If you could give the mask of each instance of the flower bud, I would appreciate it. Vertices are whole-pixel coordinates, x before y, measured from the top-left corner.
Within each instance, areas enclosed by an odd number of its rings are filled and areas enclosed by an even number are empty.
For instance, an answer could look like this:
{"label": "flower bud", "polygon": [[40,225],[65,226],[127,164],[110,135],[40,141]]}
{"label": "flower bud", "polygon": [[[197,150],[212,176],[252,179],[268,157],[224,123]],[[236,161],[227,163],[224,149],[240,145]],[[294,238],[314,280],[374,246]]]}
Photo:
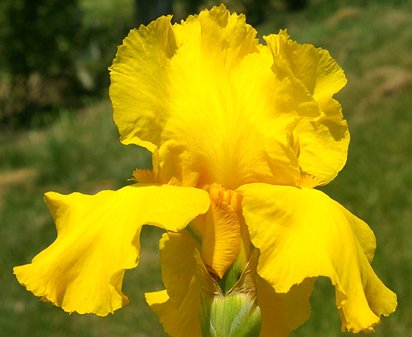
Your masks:
{"label": "flower bud", "polygon": [[208,303],[204,303],[201,316],[201,328],[203,337],[258,337],[260,332],[261,318],[260,308],[258,307],[255,299],[248,294],[240,293],[231,293],[227,295],[218,295],[210,299]]}
{"label": "flower bud", "polygon": [[223,293],[217,282],[212,278],[203,265],[199,271],[202,293],[202,307],[200,319],[201,323],[202,337],[258,337],[260,332],[261,322],[261,313],[256,298],[256,278],[257,253],[251,255],[252,256],[236,284],[227,293]]}

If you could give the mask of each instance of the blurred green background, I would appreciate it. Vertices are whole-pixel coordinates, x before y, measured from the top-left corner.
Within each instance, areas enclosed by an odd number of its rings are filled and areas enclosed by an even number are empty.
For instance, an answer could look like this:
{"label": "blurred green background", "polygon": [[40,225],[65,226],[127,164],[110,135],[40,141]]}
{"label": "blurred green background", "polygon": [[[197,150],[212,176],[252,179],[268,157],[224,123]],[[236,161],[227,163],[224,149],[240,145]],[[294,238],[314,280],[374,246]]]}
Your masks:
{"label": "blurred green background", "polygon": [[[132,0],[38,0],[2,0],[0,4],[0,285],[0,337],[45,337],[164,336],[155,316],[151,314],[144,303],[143,292],[162,289],[157,248],[160,231],[145,228],[142,238],[142,257],[139,269],[126,272],[124,290],[130,299],[130,304],[104,319],[90,315],[69,315],[47,303],[42,302],[19,286],[12,274],[12,266],[29,262],[34,255],[53,241],[55,234],[54,226],[42,198],[45,191],[94,193],[98,190],[123,186],[135,167],[150,167],[148,154],[133,146],[124,146],[119,143],[117,131],[113,124],[107,91],[109,82],[107,69],[128,30],[156,16],[159,11]],[[384,282],[399,295],[398,311],[376,328],[378,337],[412,337],[412,242],[411,235],[412,213],[411,201],[412,177],[412,0],[335,0],[289,0],[236,1],[224,1],[230,9],[246,13],[249,22],[256,26],[261,36],[287,27],[293,39],[327,48],[346,72],[349,83],[338,96],[350,126],[352,138],[347,166],[326,189],[327,193],[370,224],[377,237],[378,247],[373,267]],[[333,289],[328,281],[320,279],[312,298],[312,318],[292,336],[342,336],[335,306]],[[173,11],[177,20],[215,2],[176,1],[162,4]]]}

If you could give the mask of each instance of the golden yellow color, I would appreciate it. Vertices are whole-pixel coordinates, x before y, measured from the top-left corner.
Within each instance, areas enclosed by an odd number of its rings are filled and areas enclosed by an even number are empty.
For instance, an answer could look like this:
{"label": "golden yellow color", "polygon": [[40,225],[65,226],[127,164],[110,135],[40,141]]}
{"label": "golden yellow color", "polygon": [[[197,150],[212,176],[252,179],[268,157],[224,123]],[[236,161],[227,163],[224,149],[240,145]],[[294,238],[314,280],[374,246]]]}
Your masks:
{"label": "golden yellow color", "polygon": [[177,231],[183,228],[198,214],[206,211],[209,205],[207,194],[200,190],[170,186],[143,185],[135,184],[116,191],[103,191],[93,196],[76,193],[64,195],[53,192],[46,193],[45,200],[56,223],[58,235],[54,243],[35,257],[31,264],[13,268],[18,280],[36,295],[42,297],[69,312],[92,313],[103,316],[119,308],[127,302],[127,297],[121,292],[124,270],[136,267],[139,259],[139,239],[141,227],[145,224],[153,225],[172,231]]}
{"label": "golden yellow color", "polygon": [[246,24],[244,15],[232,14],[222,5],[192,16],[178,24],[170,24],[171,17],[162,17],[148,25],[131,31],[122,44],[110,69],[111,80],[110,95],[114,110],[114,120],[119,130],[121,142],[145,147],[152,153],[153,171],[137,170],[132,174],[136,184],[114,191],[104,191],[92,196],[77,193],[62,195],[52,192],[46,194],[46,201],[55,220],[58,232],[56,241],[33,259],[32,263],[14,269],[17,279],[29,290],[70,312],[107,314],[121,307],[127,300],[121,289],[124,270],[137,266],[139,254],[139,233],[143,224],[155,225],[166,230],[160,242],[162,273],[165,290],[146,294],[147,302],[158,316],[168,335],[179,337],[201,337],[200,321],[202,282],[205,269],[224,293],[229,293],[258,251],[255,281],[257,301],[262,317],[260,337],[284,337],[308,319],[310,312],[309,299],[316,277],[329,277],[336,290],[336,302],[344,331],[371,331],[383,315],[388,315],[396,309],[396,295],[383,285],[370,266],[375,251],[375,237],[368,225],[315,187],[329,183],[345,165],[349,141],[349,131],[339,103],[332,97],[347,83],[343,71],[325,50],[292,41],[286,31],[264,37],[265,45],[258,42],[254,28]]}

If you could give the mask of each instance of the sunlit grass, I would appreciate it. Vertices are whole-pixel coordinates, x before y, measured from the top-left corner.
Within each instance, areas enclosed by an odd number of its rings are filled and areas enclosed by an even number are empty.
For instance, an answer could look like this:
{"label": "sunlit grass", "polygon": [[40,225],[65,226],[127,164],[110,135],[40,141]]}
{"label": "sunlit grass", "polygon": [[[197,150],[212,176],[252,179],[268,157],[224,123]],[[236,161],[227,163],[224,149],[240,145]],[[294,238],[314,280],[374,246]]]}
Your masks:
{"label": "sunlit grass", "polygon": [[[378,337],[412,336],[412,309],[410,285],[412,281],[412,257],[410,227],[412,220],[411,194],[412,186],[411,160],[412,146],[412,57],[412,5],[411,1],[399,1],[397,6],[378,0],[371,4],[350,2],[320,7],[318,0],[304,12],[271,17],[260,28],[265,33],[274,32],[274,27],[287,26],[292,37],[301,42],[309,42],[329,50],[346,71],[349,82],[339,97],[350,126],[352,138],[347,165],[333,183],[326,187],[329,194],[371,225],[376,235],[378,247],[373,265],[375,270],[384,282],[399,295],[399,309],[376,328]],[[125,184],[134,168],[150,165],[147,154],[133,146],[124,146],[119,143],[117,131],[111,120],[111,110],[109,102],[105,101],[76,112],[62,111],[59,120],[48,128],[0,135],[0,286],[0,337],[17,336],[46,337],[164,336],[159,325],[144,303],[142,292],[161,289],[161,283],[156,242],[162,232],[154,229],[145,229],[142,239],[143,251],[139,269],[126,272],[124,291],[130,298],[130,304],[107,318],[91,316],[68,315],[61,310],[40,301],[18,285],[11,273],[12,266],[29,262],[35,253],[46,247],[55,237],[54,226],[42,198],[42,193],[51,190],[67,193],[73,191],[92,193],[105,188],[117,188]],[[334,292],[328,280],[321,280],[313,297],[313,317],[293,336],[341,336],[340,325],[334,303]]]}

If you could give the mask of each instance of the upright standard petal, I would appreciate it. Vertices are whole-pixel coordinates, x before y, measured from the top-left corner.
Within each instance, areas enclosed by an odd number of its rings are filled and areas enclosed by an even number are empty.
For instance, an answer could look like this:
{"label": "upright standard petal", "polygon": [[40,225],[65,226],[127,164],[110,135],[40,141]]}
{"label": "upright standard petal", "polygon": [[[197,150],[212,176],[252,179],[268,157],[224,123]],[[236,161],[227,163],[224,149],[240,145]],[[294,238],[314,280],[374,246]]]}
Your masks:
{"label": "upright standard petal", "polygon": [[372,260],[375,241],[373,233],[366,224],[320,191],[310,189],[284,186],[272,186],[265,184],[251,184],[240,187],[239,193],[243,194],[243,213],[249,228],[252,242],[261,252],[258,268],[259,275],[271,284],[277,292],[288,292],[293,285],[302,283],[306,278],[325,276],[330,278],[336,289],[336,301],[342,321],[342,329],[354,332],[373,330],[373,326],[379,322],[381,315],[388,315],[394,311],[396,306],[396,295],[383,285],[372,269],[368,260]]}
{"label": "upright standard petal", "polygon": [[299,176],[295,155],[289,147],[289,140],[294,124],[293,118],[285,120],[275,110],[274,102],[279,98],[272,89],[277,83],[272,68],[273,60],[269,50],[257,42],[255,29],[246,24],[244,15],[230,14],[223,5],[203,12],[178,24],[170,25],[170,18],[161,18],[150,25],[131,32],[120,48],[111,69],[111,83],[110,95],[113,103],[115,120],[124,143],[133,143],[143,146],[156,153],[160,182],[166,182],[175,177],[182,181],[183,186],[202,186],[216,182],[233,189],[242,184],[261,181],[276,184],[294,184]]}
{"label": "upright standard petal", "polygon": [[121,140],[124,144],[135,144],[145,147],[152,152],[160,142],[161,133],[169,114],[168,103],[170,99],[170,87],[172,82],[168,71],[171,59],[176,51],[177,47],[169,17],[161,17],[147,26],[142,26],[138,29],[131,30],[119,48],[115,59],[110,69],[110,76],[111,80],[110,93],[114,113],[113,118],[120,132]]}
{"label": "upright standard petal", "polygon": [[320,184],[325,185],[333,179],[346,163],[347,151],[349,143],[349,134],[347,124],[343,117],[340,104],[331,97],[346,85],[346,79],[343,71],[327,51],[309,44],[300,44],[291,40],[285,30],[277,34],[264,37],[273,55],[273,70],[281,80],[285,91],[292,92],[296,96],[307,97],[308,101],[305,105],[301,105],[301,109],[311,107],[310,114],[303,112],[302,117],[296,125],[294,133],[295,148],[300,168],[303,174],[308,174],[315,177]]}
{"label": "upright standard petal", "polygon": [[290,39],[286,30],[281,30],[279,34],[266,36],[265,39],[274,56],[274,71],[284,74],[280,76],[291,76],[293,80],[298,81],[317,102],[322,103],[328,101],[332,96],[343,88],[346,84],[346,79],[342,69],[330,55],[329,52],[320,48],[316,48],[310,44],[300,44]]}
{"label": "upright standard petal", "polygon": [[140,185],[136,184],[114,191],[103,191],[93,195],[86,195],[78,193],[63,195],[53,192],[46,193],[45,198],[56,224],[58,234],[56,239],[52,244],[33,259],[33,263],[13,268],[17,278],[27,289],[69,312],[92,313],[103,316],[121,307],[127,300],[121,289],[125,269],[137,267],[140,247],[139,239],[141,228],[144,224],[154,225],[167,230],[176,231],[181,230],[196,216],[207,211],[209,204],[208,194],[201,190],[164,185]]}

